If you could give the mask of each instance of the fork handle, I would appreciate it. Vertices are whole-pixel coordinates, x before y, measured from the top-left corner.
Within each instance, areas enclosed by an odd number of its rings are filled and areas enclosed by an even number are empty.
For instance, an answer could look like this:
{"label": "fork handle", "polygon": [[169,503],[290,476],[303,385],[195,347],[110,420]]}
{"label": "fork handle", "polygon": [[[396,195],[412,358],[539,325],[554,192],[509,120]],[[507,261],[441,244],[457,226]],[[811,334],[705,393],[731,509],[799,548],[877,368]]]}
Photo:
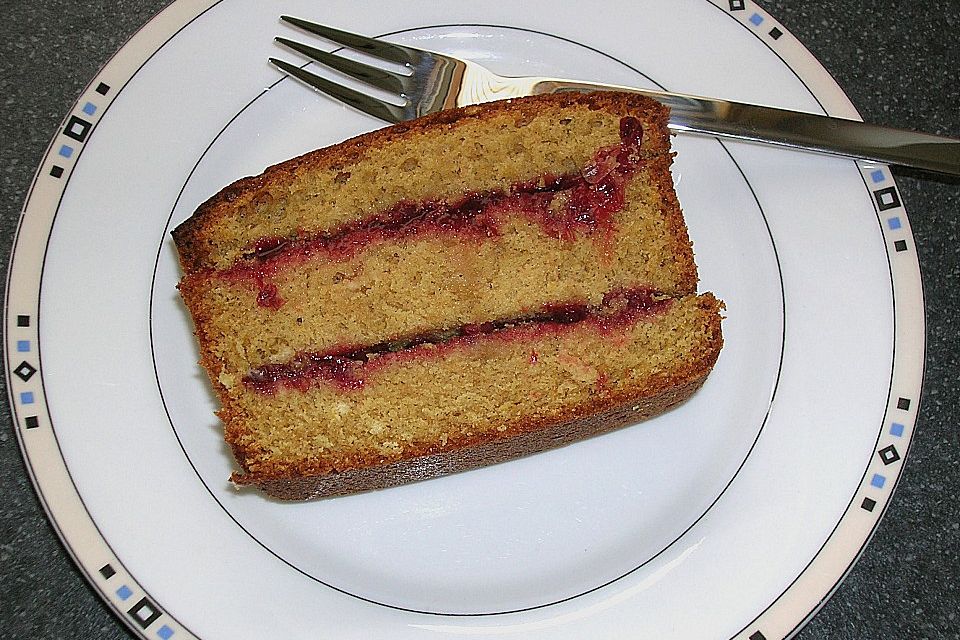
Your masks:
{"label": "fork handle", "polygon": [[670,93],[594,83],[540,78],[530,89],[535,94],[574,91],[616,90],[644,94],[670,107],[669,127],[675,131],[692,132],[772,144],[850,158],[871,160],[952,175],[960,177],[960,140],[849,120],[776,108],[683,94]]}

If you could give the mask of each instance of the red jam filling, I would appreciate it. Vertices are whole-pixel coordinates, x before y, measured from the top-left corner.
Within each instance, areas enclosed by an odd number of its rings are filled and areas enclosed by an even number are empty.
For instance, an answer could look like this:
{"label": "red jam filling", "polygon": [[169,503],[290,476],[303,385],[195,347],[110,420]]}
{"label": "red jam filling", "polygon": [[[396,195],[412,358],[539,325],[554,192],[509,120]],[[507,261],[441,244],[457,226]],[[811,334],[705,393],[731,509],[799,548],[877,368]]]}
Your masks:
{"label": "red jam filling", "polygon": [[[258,290],[257,305],[267,308],[278,308],[284,303],[271,278],[283,269],[320,254],[329,260],[345,261],[372,243],[417,236],[453,235],[479,240],[499,236],[502,221],[512,215],[521,215],[536,223],[551,237],[571,241],[579,235],[597,235],[601,243],[613,234],[613,217],[625,205],[625,186],[641,164],[642,125],[637,118],[628,115],[620,120],[620,144],[599,149],[591,162],[578,173],[560,176],[545,175],[533,180],[513,184],[508,191],[500,190],[468,193],[456,201],[432,200],[419,202],[403,201],[372,217],[346,224],[325,234],[298,238],[266,237],[257,241],[234,266],[221,273],[226,279],[252,282]],[[552,206],[561,194],[566,196],[556,206]]]}
{"label": "red jam filling", "polygon": [[[605,295],[601,305],[593,307],[581,302],[549,303],[532,313],[514,318],[464,325],[450,330],[417,334],[371,345],[340,345],[321,352],[300,352],[287,362],[260,366],[251,370],[243,379],[244,384],[260,393],[271,394],[282,388],[304,391],[322,384],[331,384],[342,390],[357,390],[363,388],[369,376],[379,368],[395,363],[417,359],[435,359],[481,340],[528,341],[547,335],[557,335],[585,322],[602,333],[610,333],[627,328],[641,319],[662,314],[673,301],[648,288],[638,287],[613,291]],[[539,353],[531,350],[530,364],[538,363]]]}

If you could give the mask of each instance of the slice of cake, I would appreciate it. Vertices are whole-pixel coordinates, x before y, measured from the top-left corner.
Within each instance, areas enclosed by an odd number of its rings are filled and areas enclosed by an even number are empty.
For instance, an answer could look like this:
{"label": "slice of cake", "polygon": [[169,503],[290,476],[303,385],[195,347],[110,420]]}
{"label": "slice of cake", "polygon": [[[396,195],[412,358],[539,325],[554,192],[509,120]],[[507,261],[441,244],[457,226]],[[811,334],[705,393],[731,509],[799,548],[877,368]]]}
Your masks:
{"label": "slice of cake", "polygon": [[717,359],[722,344],[719,301],[710,294],[696,295],[697,270],[669,170],[671,162],[665,107],[635,94],[601,93],[540,96],[447,111],[364,135],[296,158],[234,183],[207,201],[173,233],[185,276],[178,287],[194,319],[203,364],[219,397],[226,437],[242,470],[231,477],[237,485],[254,485],[279,498],[300,499],[380,488],[514,458],[656,415],[688,397],[701,385]]}

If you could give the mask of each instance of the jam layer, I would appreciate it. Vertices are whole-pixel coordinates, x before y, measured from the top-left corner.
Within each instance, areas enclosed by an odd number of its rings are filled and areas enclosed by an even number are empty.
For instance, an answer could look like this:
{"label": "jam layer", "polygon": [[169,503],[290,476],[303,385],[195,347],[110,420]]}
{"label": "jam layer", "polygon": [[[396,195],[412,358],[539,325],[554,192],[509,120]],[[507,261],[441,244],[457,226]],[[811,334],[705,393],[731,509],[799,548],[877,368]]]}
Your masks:
{"label": "jam layer", "polygon": [[625,186],[643,163],[640,152],[643,135],[641,123],[637,118],[628,116],[620,120],[620,144],[599,149],[591,162],[579,172],[560,176],[547,175],[511,185],[509,190],[492,190],[467,193],[457,200],[401,201],[377,215],[347,224],[323,234],[292,238],[269,237],[258,240],[234,266],[221,273],[226,279],[253,283],[257,290],[257,302],[260,307],[279,308],[284,302],[271,278],[279,272],[317,256],[334,261],[347,261],[372,243],[415,237],[451,235],[465,239],[481,240],[499,235],[502,221],[514,216],[522,216],[535,223],[550,237],[569,241],[582,235],[595,237],[601,244],[613,233],[613,216],[625,207]]}
{"label": "jam layer", "polygon": [[[252,369],[243,379],[244,384],[257,392],[271,394],[282,388],[304,391],[321,384],[332,384],[344,391],[362,389],[371,374],[381,367],[415,359],[433,359],[482,341],[526,341],[549,335],[557,335],[578,326],[587,325],[601,333],[611,333],[630,326],[641,319],[663,314],[673,301],[652,289],[639,287],[608,292],[598,307],[574,301],[546,305],[528,315],[462,326],[450,329],[406,336],[372,345],[339,345],[321,352],[300,352],[287,362],[265,365]],[[536,351],[530,354],[531,363],[536,363]]]}

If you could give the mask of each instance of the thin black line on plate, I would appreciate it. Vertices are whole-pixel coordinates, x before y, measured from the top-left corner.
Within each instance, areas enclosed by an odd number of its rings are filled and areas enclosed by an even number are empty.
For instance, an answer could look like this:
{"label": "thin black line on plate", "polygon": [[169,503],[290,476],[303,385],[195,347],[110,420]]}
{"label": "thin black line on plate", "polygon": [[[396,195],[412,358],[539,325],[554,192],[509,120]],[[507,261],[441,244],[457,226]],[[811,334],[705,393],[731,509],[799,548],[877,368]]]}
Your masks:
{"label": "thin black line on plate", "polygon": [[[40,333],[42,316],[40,312],[43,289],[43,282],[50,242],[60,208],[71,178],[97,128],[117,98],[148,62],[185,29],[223,1],[217,0],[213,4],[194,16],[155,48],[118,88],[113,98],[108,102],[88,133],[86,144],[80,145],[70,172],[60,185],[60,196],[57,200],[45,242],[38,284],[36,318],[38,373],[51,433],[72,488],[85,513],[105,546],[136,585],[166,616],[190,634],[196,636],[191,630],[161,605],[156,598],[147,591],[130,571],[105,536],[90,511],[78,488],[65,458],[54,426],[43,374]],[[144,639],[148,638],[144,630],[135,625],[128,612],[114,604],[99,579],[80,560],[60,526],[46,498],[41,491],[32,462],[28,455],[19,428],[16,434],[20,443],[24,462],[41,504],[53,529],[75,564],[85,577],[89,586],[95,589],[108,607],[127,628]],[[63,128],[62,122],[50,143],[32,183],[19,220],[10,260],[11,266],[25,212],[39,176]],[[84,96],[103,71],[139,33],[150,26],[167,9],[163,9],[131,35],[117,51],[108,60],[79,95]],[[10,275],[9,269],[3,320],[7,320]],[[15,423],[19,425],[16,403],[10,402]],[[71,115],[79,105],[79,99],[70,110]]]}
{"label": "thin black line on plate", "polygon": [[[324,581],[292,564],[253,535],[227,510],[204,480],[188,454],[171,419],[157,369],[152,324],[154,293],[159,262],[174,213],[190,179],[208,152],[227,129],[229,125],[269,90],[264,90],[244,106],[213,138],[190,171],[172,208],[158,248],[151,285],[149,314],[151,349],[158,392],[172,430],[187,460],[208,492],[230,519],[263,548],[279,560],[299,573],[336,591],[369,603],[392,609],[421,614],[456,617],[493,616],[545,608],[578,598],[608,586],[630,575],[657,558],[680,540],[703,519],[729,488],[740,472],[757,444],[769,417],[778,388],[782,370],[786,330],[785,299],[782,270],[775,242],[765,213],[757,195],[742,169],[722,141],[716,140],[736,167],[754,198],[771,242],[776,260],[781,294],[781,344],[777,372],[766,411],[753,442],[731,478],[706,509],[681,533],[661,550],[626,572],[590,589],[553,601],[533,606],[501,611],[464,613],[427,611],[380,602],[351,592]],[[665,86],[632,66],[604,52],[571,39],[540,31],[520,27],[475,23],[454,23],[430,25],[384,33],[376,37],[383,37],[422,30],[455,27],[477,27],[518,31],[535,34],[569,43],[601,55],[636,73],[661,89],[666,90]],[[287,78],[282,76],[271,88]]]}

